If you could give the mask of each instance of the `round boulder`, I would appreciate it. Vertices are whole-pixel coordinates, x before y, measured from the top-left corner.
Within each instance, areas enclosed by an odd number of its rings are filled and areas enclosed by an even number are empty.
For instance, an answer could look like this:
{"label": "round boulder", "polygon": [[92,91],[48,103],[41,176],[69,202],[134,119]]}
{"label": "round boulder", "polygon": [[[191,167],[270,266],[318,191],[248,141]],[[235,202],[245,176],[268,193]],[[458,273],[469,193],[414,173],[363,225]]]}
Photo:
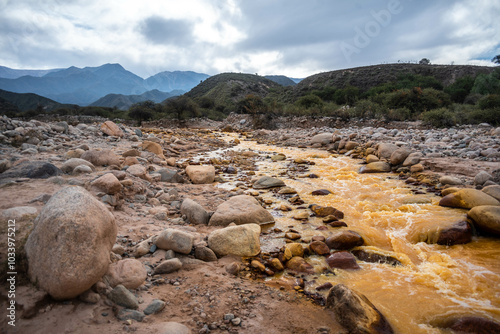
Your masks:
{"label": "round boulder", "polygon": [[34,228],[29,236],[25,246],[29,267],[28,273],[33,282],[37,282],[38,286],[49,293],[53,298],[58,300],[74,298],[87,290],[100,279],[107,272],[109,264],[109,254],[116,240],[117,230],[114,217],[105,206],[84,189],[80,187],[66,187],[52,196],[34,222]]}
{"label": "round boulder", "polygon": [[109,285],[114,288],[118,285],[122,285],[128,289],[135,289],[144,283],[147,277],[147,271],[145,267],[139,260],[133,259],[125,259],[119,261],[115,263],[110,264],[107,272],[104,278],[108,281]]}
{"label": "round boulder", "polygon": [[500,206],[476,206],[469,211],[467,215],[471,218],[479,229],[490,234],[500,236]]}
{"label": "round boulder", "polygon": [[210,219],[209,224],[211,226],[227,226],[231,223],[235,223],[236,225],[251,224],[264,224],[273,223],[274,219],[270,213],[260,205],[256,199],[248,195],[238,195],[231,198],[218,206],[215,212]]}
{"label": "round boulder", "polygon": [[200,225],[198,224],[207,225],[210,218],[208,212],[199,204],[191,199],[187,198],[183,200],[181,207],[181,214],[186,215],[188,221],[192,224]]}
{"label": "round boulder", "polygon": [[186,167],[186,173],[193,184],[209,184],[214,182],[215,176],[215,167],[211,165],[200,165],[202,166],[194,165],[190,165]]}
{"label": "round boulder", "polygon": [[165,229],[157,238],[155,242],[156,246],[161,249],[168,250],[172,250],[179,253],[184,254],[189,254],[191,251],[193,246],[194,238],[192,235],[186,232],[174,229]]}
{"label": "round boulder", "polygon": [[260,240],[259,238],[261,229],[259,225],[255,224],[245,224],[247,225],[236,226],[232,226],[217,230],[209,234],[208,239],[208,246],[220,257],[227,255],[246,256],[257,256],[260,252]]}
{"label": "round boulder", "polygon": [[493,197],[481,191],[475,189],[465,188],[453,193],[447,195],[440,200],[439,205],[447,207],[459,208],[470,209],[477,206],[490,205],[496,206],[500,205],[500,202]]}
{"label": "round boulder", "polygon": [[368,163],[360,168],[359,173],[384,173],[389,172],[391,171],[391,167],[389,163],[382,161],[380,161],[376,162]]}

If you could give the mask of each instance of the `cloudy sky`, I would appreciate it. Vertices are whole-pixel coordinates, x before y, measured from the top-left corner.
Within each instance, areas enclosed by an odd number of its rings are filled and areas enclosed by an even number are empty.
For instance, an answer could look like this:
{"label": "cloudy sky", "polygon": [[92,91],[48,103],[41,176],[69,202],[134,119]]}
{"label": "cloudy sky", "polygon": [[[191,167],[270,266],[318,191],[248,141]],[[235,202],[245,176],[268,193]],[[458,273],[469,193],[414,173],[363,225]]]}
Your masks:
{"label": "cloudy sky", "polygon": [[436,64],[471,64],[492,65],[491,58],[500,53],[500,1],[496,0],[414,0],[157,0],[0,0],[0,65],[13,68],[36,69],[95,66],[107,63],[119,63],[127,69],[145,78],[165,70],[191,70],[212,75],[222,72],[240,72],[266,74],[281,74],[293,77],[303,77],[325,71],[373,64],[416,61],[426,57]]}

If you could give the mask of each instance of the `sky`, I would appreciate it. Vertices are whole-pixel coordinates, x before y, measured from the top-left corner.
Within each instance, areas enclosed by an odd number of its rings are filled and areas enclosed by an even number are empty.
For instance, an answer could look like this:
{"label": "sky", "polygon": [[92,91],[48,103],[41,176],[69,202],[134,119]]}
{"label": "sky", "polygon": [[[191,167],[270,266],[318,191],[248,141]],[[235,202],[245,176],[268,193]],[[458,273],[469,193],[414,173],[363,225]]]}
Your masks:
{"label": "sky", "polygon": [[94,66],[110,63],[119,63],[128,70],[144,78],[163,71],[188,70],[212,75],[224,72],[235,72],[283,75],[296,78],[302,78],[321,72],[383,63],[416,62],[426,57],[434,64],[456,64],[493,65],[491,59],[500,52],[500,1],[496,0],[285,0],[68,0],[0,0],[0,65],[20,69],[41,69]]}

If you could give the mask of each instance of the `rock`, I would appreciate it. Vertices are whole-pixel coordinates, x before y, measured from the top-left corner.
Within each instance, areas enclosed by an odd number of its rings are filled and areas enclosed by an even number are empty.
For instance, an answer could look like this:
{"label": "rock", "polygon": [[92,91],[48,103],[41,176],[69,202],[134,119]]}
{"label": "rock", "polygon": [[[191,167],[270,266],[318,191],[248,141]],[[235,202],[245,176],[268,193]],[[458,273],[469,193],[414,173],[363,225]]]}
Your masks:
{"label": "rock", "polygon": [[108,173],[103,175],[95,180],[91,182],[91,186],[95,188],[100,191],[104,192],[107,194],[114,194],[119,193],[122,189],[123,187],[119,180],[112,173]]}
{"label": "rock", "polygon": [[413,173],[419,173],[424,171],[424,166],[422,164],[418,163],[410,167],[410,172]]}
{"label": "rock", "polygon": [[237,276],[240,271],[240,267],[239,263],[235,262],[233,262],[225,266],[225,268],[226,272],[232,275],[233,275]]}
{"label": "rock", "polygon": [[90,162],[86,160],[78,158],[72,158],[63,163],[62,167],[61,165],[61,169],[64,173],[68,173],[68,174],[72,173],[77,166],[85,165],[92,169],[92,171],[95,171],[95,166]]}
{"label": "rock", "polygon": [[316,135],[311,138],[311,144],[318,144],[325,145],[329,144],[333,142],[333,134],[331,133],[322,133]]}
{"label": "rock", "polygon": [[284,186],[286,187],[281,188],[278,193],[281,194],[296,194],[297,192],[296,190],[290,187]]}
{"label": "rock", "polygon": [[411,151],[411,150],[405,147],[400,147],[402,148],[399,148],[392,153],[390,157],[390,164],[396,166],[402,164],[409,155],[410,155]]}
{"label": "rock", "polygon": [[312,265],[308,264],[303,257],[301,257],[295,256],[297,257],[292,257],[288,262],[287,260],[286,267],[289,269],[294,271],[307,273],[310,274],[314,273],[314,269]]}
{"label": "rock", "polygon": [[391,256],[386,255],[373,252],[366,251],[361,249],[355,249],[357,250],[352,250],[351,253],[357,258],[362,261],[372,263],[383,263],[395,266],[398,265],[402,265],[402,263],[397,259]]}
{"label": "rock", "polygon": [[327,282],[321,285],[316,287],[315,290],[320,291],[326,290],[330,290],[333,286],[333,284],[329,282]]}
{"label": "rock", "polygon": [[328,264],[331,268],[348,269],[360,269],[359,265],[357,263],[355,258],[352,254],[347,251],[337,251],[339,252],[335,252],[326,258],[326,260]]}
{"label": "rock", "polygon": [[187,198],[183,200],[180,210],[182,215],[186,215],[188,222],[192,224],[199,225],[199,224],[203,225],[207,225],[209,221],[210,217],[208,213],[201,205],[190,199]]}
{"label": "rock", "polygon": [[480,171],[479,173],[475,175],[474,180],[474,184],[477,185],[481,186],[489,180],[493,180],[493,176],[485,171]]}
{"label": "rock", "polygon": [[354,291],[342,284],[338,284],[329,291],[326,301],[326,307],[333,309],[337,320],[349,333],[378,334],[390,334],[394,333],[393,329],[384,316],[380,312],[365,296]]}
{"label": "rock", "polygon": [[481,191],[475,189],[465,188],[453,193],[447,195],[440,200],[439,205],[448,207],[470,209],[476,206],[489,205],[497,206],[500,205],[500,202],[491,196]]}
{"label": "rock", "polygon": [[160,157],[160,158],[165,159],[165,157],[163,153],[163,149],[161,145],[157,143],[150,141],[143,141],[142,145],[142,149],[153,153]]}
{"label": "rock", "polygon": [[134,164],[136,165],[129,166],[126,170],[126,172],[136,177],[146,180],[150,180],[150,178],[145,167],[139,164]]}
{"label": "rock", "polygon": [[481,230],[489,234],[500,236],[500,206],[476,206],[469,211],[467,215],[472,219],[477,227]]}
{"label": "rock", "polygon": [[285,186],[285,184],[282,180],[275,178],[267,176],[263,176],[257,180],[253,185],[254,190],[255,189],[265,189]]}
{"label": "rock", "polygon": [[[308,219],[309,217],[309,213],[306,211],[298,211],[300,212],[296,212],[293,216],[293,219],[299,220]],[[288,237],[288,238],[293,240],[294,238],[292,237]],[[298,236],[296,239],[300,238],[300,235],[297,234]],[[289,234],[292,235],[296,235],[296,233],[292,233],[294,234]]]}
{"label": "rock", "polygon": [[184,325],[181,324],[176,322],[165,322],[167,323],[162,323],[159,328],[159,334],[190,334],[192,333],[190,329]]}
{"label": "rock", "polygon": [[210,248],[206,247],[197,247],[195,248],[195,252],[194,254],[196,259],[198,259],[207,262],[217,261],[217,257],[213,251]]}
{"label": "rock", "polygon": [[145,266],[139,261],[135,259],[124,259],[114,263],[110,264],[107,272],[104,278],[108,283],[111,287],[115,287],[119,285],[123,285],[126,289],[135,289],[143,284],[147,277],[147,271]]}
{"label": "rock", "polygon": [[283,154],[279,154],[271,156],[271,160],[275,162],[280,161],[282,161],[286,159],[286,156]]}
{"label": "rock", "polygon": [[311,195],[316,196],[325,196],[331,194],[331,191],[330,191],[326,189],[318,189],[320,190],[316,190],[311,193]]}
{"label": "rock", "polygon": [[86,303],[91,304],[96,304],[98,303],[100,299],[100,295],[99,294],[94,292],[90,289],[85,292],[78,297],[79,299],[80,300]]}
{"label": "rock", "polygon": [[440,327],[446,329],[452,330],[453,333],[468,334],[485,334],[500,333],[500,323],[494,321],[490,319],[480,317],[472,316],[465,316],[465,317],[446,319],[444,323]]}
{"label": "rock", "polygon": [[337,218],[338,219],[342,219],[344,218],[344,214],[340,211],[335,208],[331,207],[324,207],[317,205],[313,204],[308,207],[314,212],[314,214],[318,217],[322,217],[333,216]]}
{"label": "rock", "polygon": [[95,150],[89,150],[82,154],[80,158],[88,161],[95,166],[109,166],[114,165],[119,166],[121,165],[120,158],[115,153],[110,150],[103,150],[99,151]]}
{"label": "rock", "polygon": [[396,144],[381,142],[383,143],[379,143],[378,148],[377,154],[379,158],[383,158],[389,160],[394,152],[399,149],[399,146],[395,145]]}
{"label": "rock", "polygon": [[255,224],[247,224],[239,226],[232,226],[211,232],[208,237],[208,246],[220,257],[227,255],[247,256],[249,257],[258,255],[260,252],[260,241],[259,237],[261,229],[259,225]]}
{"label": "rock", "polygon": [[62,171],[58,168],[52,164],[44,161],[23,161],[0,174],[0,179],[17,178],[45,179],[55,176],[61,175]]}
{"label": "rock", "polygon": [[326,243],[330,249],[344,250],[348,250],[353,248],[364,244],[364,240],[357,232],[351,231],[343,231],[327,238]]}
{"label": "rock", "polygon": [[144,321],[145,316],[146,315],[142,312],[136,310],[126,309],[127,308],[120,310],[117,315],[117,318],[122,321],[133,320],[140,322]]}
{"label": "rock", "polygon": [[127,288],[122,285],[118,285],[110,292],[108,297],[116,304],[124,307],[130,309],[137,309],[139,305],[137,299]]}
{"label": "rock", "polygon": [[190,165],[186,167],[186,173],[190,179],[192,183],[197,184],[209,184],[214,182],[215,176],[215,170],[214,166],[210,165],[203,165],[199,166],[195,165]]}
{"label": "rock", "polygon": [[438,239],[436,243],[440,245],[445,245],[449,246],[459,244],[465,244],[471,242],[472,238],[472,229],[468,222],[464,221],[457,223],[450,227],[440,231]]}
{"label": "rock", "polygon": [[32,216],[36,216],[38,212],[36,208],[34,207],[26,206],[23,206],[19,207],[15,207],[3,210],[0,216],[3,220],[21,220]]}
{"label": "rock", "polygon": [[100,128],[103,133],[109,136],[122,137],[124,135],[122,130],[113,122],[108,120],[103,123]]}
{"label": "rock", "polygon": [[325,255],[330,254],[330,249],[327,244],[321,241],[313,241],[309,246],[311,250],[315,253],[319,255]]}
{"label": "rock", "polygon": [[163,310],[165,307],[166,303],[163,301],[158,299],[154,299],[144,310],[144,314],[147,315],[156,314]]}
{"label": "rock", "polygon": [[260,261],[256,260],[252,260],[250,266],[251,264],[251,267],[256,269],[260,271],[261,272],[265,272],[266,268]]}
{"label": "rock", "polygon": [[487,186],[482,189],[483,192],[493,197],[499,201],[500,201],[500,185],[489,185],[491,186]]}
{"label": "rock", "polygon": [[358,173],[384,173],[389,172],[391,171],[391,167],[389,163],[382,161],[377,161],[379,162],[374,162],[367,164],[363,166],[359,169]]}
{"label": "rock", "polygon": [[70,186],[62,189],[52,196],[34,222],[34,228],[29,236],[25,246],[29,267],[29,277],[41,288],[47,291],[53,298],[58,300],[74,298],[88,289],[99,280],[107,271],[109,263],[109,255],[117,237],[117,228],[114,217],[105,206],[84,189],[76,186]]}
{"label": "rock", "polygon": [[135,149],[131,149],[126,151],[121,155],[124,157],[139,157],[141,156],[141,152],[139,150]]}
{"label": "rock", "polygon": [[422,153],[418,152],[414,152],[414,153],[409,154],[407,158],[405,159],[403,163],[403,167],[407,167],[415,165],[419,163],[422,157]]}
{"label": "rock", "polygon": [[304,247],[299,243],[288,243],[285,245],[285,249],[289,251],[292,257],[303,257],[304,255]]}
{"label": "rock", "polygon": [[118,244],[114,244],[116,245],[113,245],[112,252],[119,255],[123,255],[125,253],[125,249],[122,245]]}
{"label": "rock", "polygon": [[273,258],[269,263],[270,266],[276,271],[283,271],[284,269],[284,267],[281,261],[277,258]]}
{"label": "rock", "polygon": [[140,164],[139,160],[135,157],[126,157],[123,163],[124,166],[130,166],[138,164]]}
{"label": "rock", "polygon": [[161,176],[161,177],[160,181],[164,182],[177,183],[182,183],[184,182],[184,178],[180,175],[179,176],[178,170],[174,169],[166,168],[162,168],[157,171]]}
{"label": "rock", "polygon": [[182,267],[182,262],[177,258],[172,258],[174,259],[169,259],[162,262],[155,268],[154,272],[155,276],[157,274],[167,274],[180,270]]}
{"label": "rock", "polygon": [[366,162],[367,164],[375,162],[378,162],[380,159],[376,156],[372,154],[370,154],[366,156]]}
{"label": "rock", "polygon": [[344,149],[348,151],[352,150],[360,145],[358,144],[360,143],[353,141],[347,141],[344,147]]}
{"label": "rock", "polygon": [[440,176],[439,182],[444,185],[461,185],[463,182],[459,178],[451,176],[446,175],[441,177]]}
{"label": "rock", "polygon": [[262,207],[256,199],[248,195],[237,195],[239,196],[234,196],[225,202],[219,205],[209,221],[209,226],[226,226],[233,222],[237,225],[250,224],[257,224],[261,225],[266,224],[273,223],[274,219],[270,213]]}
{"label": "rock", "polygon": [[191,251],[193,246],[194,238],[192,235],[186,232],[174,229],[164,229],[157,238],[155,242],[156,246],[161,249],[168,250],[172,250],[178,253],[185,254],[189,254]]}

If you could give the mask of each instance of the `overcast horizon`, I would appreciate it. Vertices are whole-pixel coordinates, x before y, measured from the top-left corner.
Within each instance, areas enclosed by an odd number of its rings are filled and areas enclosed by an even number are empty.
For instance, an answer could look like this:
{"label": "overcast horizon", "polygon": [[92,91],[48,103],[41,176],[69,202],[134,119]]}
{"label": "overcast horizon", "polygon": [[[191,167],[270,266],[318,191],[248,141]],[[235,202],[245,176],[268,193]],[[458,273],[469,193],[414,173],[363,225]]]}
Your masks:
{"label": "overcast horizon", "polygon": [[216,6],[207,0],[189,0],[181,2],[153,0],[146,5],[129,0],[107,2],[74,0],[70,1],[0,0],[0,65],[18,69],[43,69],[96,66],[108,63],[119,63],[126,69],[144,78],[163,71],[188,70],[212,75],[223,72],[238,72],[282,75],[299,78],[326,71],[385,63],[414,62],[426,57],[434,64],[467,64],[492,66],[491,58],[500,53],[500,2],[492,0],[468,1],[413,1],[409,0],[363,1],[302,1],[296,0],[254,1],[232,0],[218,1]]}

